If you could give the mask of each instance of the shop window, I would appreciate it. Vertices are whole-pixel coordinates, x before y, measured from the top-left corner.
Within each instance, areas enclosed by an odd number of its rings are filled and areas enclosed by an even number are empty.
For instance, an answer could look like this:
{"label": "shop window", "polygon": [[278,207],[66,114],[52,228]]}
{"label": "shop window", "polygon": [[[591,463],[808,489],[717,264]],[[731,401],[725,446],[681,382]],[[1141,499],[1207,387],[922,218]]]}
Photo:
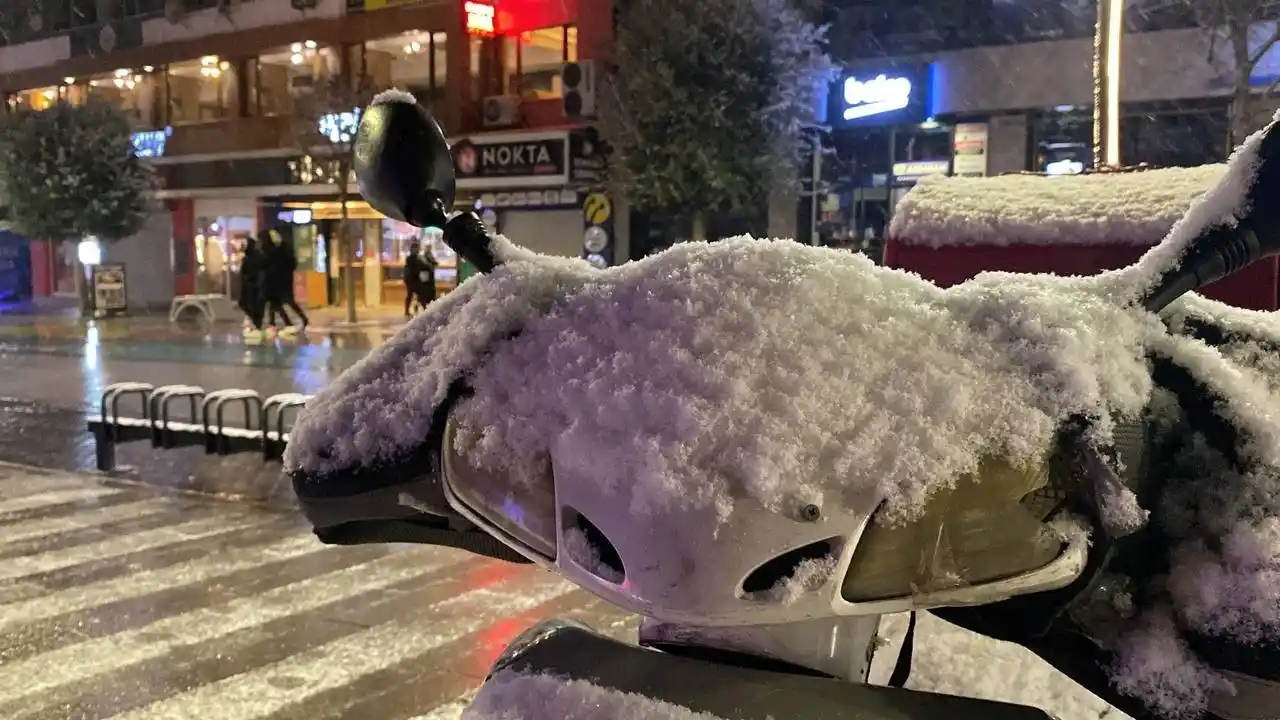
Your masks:
{"label": "shop window", "polygon": [[369,41],[351,48],[351,63],[353,76],[359,79],[365,88],[377,91],[395,87],[405,89],[423,102],[443,98],[446,82],[447,37],[445,33],[411,31],[398,35]]}
{"label": "shop window", "polygon": [[1157,110],[1123,117],[1120,126],[1121,162],[1125,165],[1148,164],[1155,167],[1188,167],[1224,161],[1229,153],[1226,141],[1229,124],[1227,107],[1210,108]]}
{"label": "shop window", "polygon": [[172,124],[204,122],[213,121],[235,116],[237,112],[237,80],[234,66],[229,62],[213,55],[201,57],[197,60],[178,63],[169,66],[165,75],[169,117],[168,122]]}
{"label": "shop window", "polygon": [[165,124],[163,113],[164,93],[164,75],[142,69],[118,69],[111,73],[87,78],[88,95],[127,111],[136,119],[139,127],[154,128]]}
{"label": "shop window", "polygon": [[222,216],[210,217],[197,217],[197,232],[194,239],[195,257],[197,266],[196,293],[218,293],[233,297],[238,295],[239,273],[246,241],[253,234],[255,218]]}
{"label": "shop window", "polygon": [[61,97],[61,87],[45,87],[13,93],[9,99],[9,107],[15,110],[25,108],[37,110],[43,110],[53,106]]}
{"label": "shop window", "polygon": [[301,94],[309,92],[323,81],[337,74],[338,70],[337,55],[332,48],[321,47],[314,41],[304,41],[263,55],[253,64],[256,76],[256,89],[252,95],[257,114],[265,116],[274,115],[292,115],[296,109],[295,101]]}
{"label": "shop window", "polygon": [[570,25],[538,29],[500,38],[487,38],[473,37],[471,41],[471,54],[473,85],[476,96],[511,94],[534,100],[561,97],[563,92],[559,75],[562,64],[579,60],[577,27]]}

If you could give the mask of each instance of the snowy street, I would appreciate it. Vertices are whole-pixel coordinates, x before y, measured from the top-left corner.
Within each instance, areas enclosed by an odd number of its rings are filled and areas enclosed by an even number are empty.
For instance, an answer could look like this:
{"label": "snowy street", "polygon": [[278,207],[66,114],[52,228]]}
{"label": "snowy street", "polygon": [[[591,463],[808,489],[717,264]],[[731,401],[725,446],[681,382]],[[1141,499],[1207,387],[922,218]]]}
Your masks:
{"label": "snowy street", "polygon": [[[504,644],[526,626],[548,615],[570,615],[620,637],[634,636],[634,620],[538,570],[474,558],[453,550],[413,547],[332,548],[320,545],[294,516],[209,501],[165,497],[139,487],[106,485],[91,477],[0,463],[0,716],[10,720],[191,720],[226,720],[318,718],[453,720]],[[1122,719],[1021,650],[988,642],[923,617],[911,686],[1037,703],[1067,720]],[[894,653],[885,652],[874,676],[887,677]],[[900,637],[904,618],[893,618],[886,629]]]}

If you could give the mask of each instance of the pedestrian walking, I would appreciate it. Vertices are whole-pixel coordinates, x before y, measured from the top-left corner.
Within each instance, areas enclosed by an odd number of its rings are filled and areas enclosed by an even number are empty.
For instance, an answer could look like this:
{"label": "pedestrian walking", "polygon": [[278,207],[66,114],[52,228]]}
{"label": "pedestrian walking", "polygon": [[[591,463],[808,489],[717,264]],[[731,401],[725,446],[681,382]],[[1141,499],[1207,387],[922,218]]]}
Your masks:
{"label": "pedestrian walking", "polygon": [[246,239],[239,271],[239,306],[245,314],[248,323],[243,332],[245,340],[249,342],[261,342],[263,335],[263,316],[264,310],[263,277],[264,270],[262,253],[255,238],[251,237]]}
{"label": "pedestrian walking", "polygon": [[[273,228],[267,232],[269,242],[264,249],[264,259],[263,288],[270,325],[278,327],[281,335],[292,335],[305,330],[309,323],[309,319],[305,312],[296,302],[294,291],[294,275],[297,268],[297,261],[291,243],[285,243],[281,233]],[[296,328],[286,308],[292,309],[298,316],[301,325]],[[276,325],[277,314],[283,321],[282,325]]]}
{"label": "pedestrian walking", "polygon": [[410,245],[404,268],[404,279],[406,294],[404,306],[405,316],[412,317],[410,310],[416,300],[418,310],[426,308],[436,297],[435,274],[437,263],[429,253],[425,255],[421,254],[421,248],[419,242],[414,242]]}

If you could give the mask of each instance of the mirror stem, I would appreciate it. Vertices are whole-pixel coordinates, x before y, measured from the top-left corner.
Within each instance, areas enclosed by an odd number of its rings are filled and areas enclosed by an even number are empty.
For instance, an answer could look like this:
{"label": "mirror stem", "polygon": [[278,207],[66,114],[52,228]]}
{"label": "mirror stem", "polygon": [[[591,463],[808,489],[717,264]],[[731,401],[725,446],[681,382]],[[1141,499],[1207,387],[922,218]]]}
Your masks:
{"label": "mirror stem", "polygon": [[486,228],[474,211],[468,211],[460,214],[447,222],[443,229],[445,242],[458,256],[471,263],[480,273],[489,273],[499,264],[490,247],[490,239]]}

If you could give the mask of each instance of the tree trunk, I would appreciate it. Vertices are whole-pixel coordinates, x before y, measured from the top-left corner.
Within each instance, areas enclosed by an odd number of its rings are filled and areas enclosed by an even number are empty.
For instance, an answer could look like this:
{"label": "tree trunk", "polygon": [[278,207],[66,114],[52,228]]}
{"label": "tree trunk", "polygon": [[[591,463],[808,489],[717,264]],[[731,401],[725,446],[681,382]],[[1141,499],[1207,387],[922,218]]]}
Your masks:
{"label": "tree trunk", "polygon": [[1252,103],[1250,77],[1253,68],[1250,64],[1250,50],[1248,44],[1249,26],[1240,27],[1233,25],[1229,28],[1233,50],[1236,74],[1232,105],[1230,111],[1230,136],[1227,150],[1229,155],[1249,134],[1252,115]]}
{"label": "tree trunk", "polygon": [[346,272],[343,278],[346,315],[346,321],[351,324],[357,323],[355,261],[354,243],[349,242],[347,225],[348,219],[348,213],[347,192],[345,186],[340,189],[340,218],[338,234],[338,241],[340,257],[346,258],[347,262]]}
{"label": "tree trunk", "polygon": [[695,210],[692,219],[692,228],[691,232],[692,236],[691,240],[695,242],[706,241],[705,211],[701,210]]}

